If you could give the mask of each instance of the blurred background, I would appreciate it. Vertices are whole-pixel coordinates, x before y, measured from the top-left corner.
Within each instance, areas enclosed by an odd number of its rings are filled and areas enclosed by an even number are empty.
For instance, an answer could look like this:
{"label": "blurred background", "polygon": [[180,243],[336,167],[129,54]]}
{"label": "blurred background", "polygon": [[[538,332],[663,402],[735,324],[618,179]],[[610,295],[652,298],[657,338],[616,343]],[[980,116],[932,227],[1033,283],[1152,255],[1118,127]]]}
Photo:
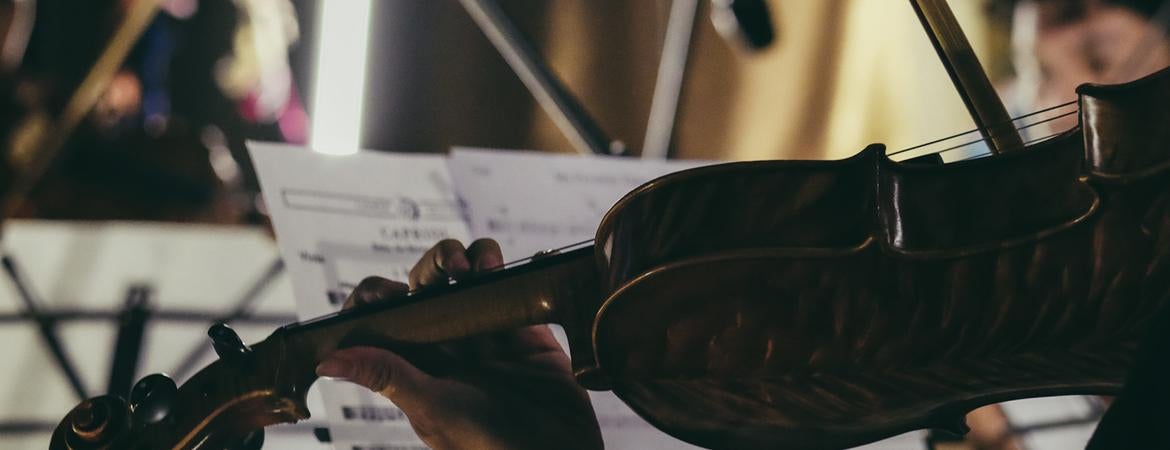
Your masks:
{"label": "blurred background", "polygon": [[[245,140],[284,141],[329,151],[337,146],[397,152],[445,153],[454,145],[569,153],[575,150],[458,1],[386,0],[0,0],[0,138],[5,149],[0,181],[7,192],[23,199],[7,211],[3,245],[36,292],[21,292],[11,269],[0,294],[6,375],[0,379],[0,448],[42,448],[53,425],[78,400],[71,395],[81,383],[92,396],[112,388],[111,360],[119,322],[135,295],[191,313],[165,332],[148,327],[146,341],[166,352],[203,343],[206,323],[217,316],[254,317],[255,330],[243,326],[246,342],[293,318],[288,281],[269,268],[278,263]],[[907,0],[770,0],[737,22],[721,1],[645,0],[499,0],[499,6],[621,154],[633,157],[726,160],[845,158],[876,141],[896,150],[973,129],[972,122]],[[1162,0],[952,0],[950,5],[1012,116],[1067,103],[1079,82],[1127,82],[1170,63]],[[971,438],[957,448],[1062,448],[1085,439],[1103,405],[1097,398],[1072,398],[1015,413],[989,408]],[[51,321],[92,331],[62,331],[64,351],[85,361],[80,383],[63,375],[40,328]],[[29,300],[47,307],[84,304],[120,312],[98,320],[57,315],[37,322]],[[1070,115],[1028,130],[1042,137],[1076,124]],[[54,157],[40,166],[36,148],[57,147]],[[772,32],[767,44],[752,44],[758,25]],[[130,289],[145,278],[156,281],[147,291]],[[329,22],[329,13],[350,21]]]}

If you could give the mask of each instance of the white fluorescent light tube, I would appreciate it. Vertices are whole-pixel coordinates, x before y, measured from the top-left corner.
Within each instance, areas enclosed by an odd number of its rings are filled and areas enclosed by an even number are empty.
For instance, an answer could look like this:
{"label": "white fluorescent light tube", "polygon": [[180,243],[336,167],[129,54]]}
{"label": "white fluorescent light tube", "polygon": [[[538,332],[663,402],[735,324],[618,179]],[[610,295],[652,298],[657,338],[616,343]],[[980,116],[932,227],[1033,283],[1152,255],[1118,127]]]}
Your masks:
{"label": "white fluorescent light tube", "polygon": [[319,41],[316,58],[316,72],[311,123],[310,146],[316,152],[341,155],[356,153],[360,146],[363,98],[370,18],[371,0],[320,0]]}

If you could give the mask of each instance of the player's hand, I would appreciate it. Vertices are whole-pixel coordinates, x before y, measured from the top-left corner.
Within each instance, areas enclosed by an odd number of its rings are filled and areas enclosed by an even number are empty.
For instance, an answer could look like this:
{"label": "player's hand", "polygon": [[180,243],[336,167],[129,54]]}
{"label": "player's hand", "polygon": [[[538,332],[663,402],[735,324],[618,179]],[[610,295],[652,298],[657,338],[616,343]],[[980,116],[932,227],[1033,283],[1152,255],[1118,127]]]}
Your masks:
{"label": "player's hand", "polygon": [[[424,351],[442,359],[454,358],[461,363],[454,372],[439,375],[426,372],[401,355],[375,347],[353,347],[336,351],[317,367],[317,375],[348,380],[384,395],[404,411],[412,426],[425,443],[435,449],[602,449],[599,428],[586,392],[575,382],[568,358],[546,326],[540,325],[426,347]],[[345,308],[372,302],[394,301],[412,288],[447,282],[448,277],[459,279],[500,265],[504,262],[498,245],[494,240],[480,239],[466,248],[456,240],[445,240],[432,247],[410,272],[409,285],[376,277],[365,279],[351,294]]]}

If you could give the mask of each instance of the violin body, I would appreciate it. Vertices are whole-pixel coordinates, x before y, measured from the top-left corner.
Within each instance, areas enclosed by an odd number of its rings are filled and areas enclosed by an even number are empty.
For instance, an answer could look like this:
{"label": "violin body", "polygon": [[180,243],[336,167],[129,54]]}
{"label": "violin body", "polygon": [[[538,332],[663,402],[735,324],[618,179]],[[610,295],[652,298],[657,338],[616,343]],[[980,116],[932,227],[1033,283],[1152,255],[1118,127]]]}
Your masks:
{"label": "violin body", "polygon": [[1083,127],[1020,151],[948,165],[893,163],[875,146],[842,161],[742,163],[696,169],[655,180],[625,197],[606,217],[597,235],[602,284],[613,292],[601,305],[593,332],[597,362],[619,396],[655,426],[690,443],[717,448],[842,448],[925,427],[963,431],[963,416],[976,406],[1018,398],[1073,394],[1116,394],[1122,386],[1135,350],[1153,315],[1170,300],[1170,130],[1170,69],[1124,86],[1085,86],[1080,89]]}

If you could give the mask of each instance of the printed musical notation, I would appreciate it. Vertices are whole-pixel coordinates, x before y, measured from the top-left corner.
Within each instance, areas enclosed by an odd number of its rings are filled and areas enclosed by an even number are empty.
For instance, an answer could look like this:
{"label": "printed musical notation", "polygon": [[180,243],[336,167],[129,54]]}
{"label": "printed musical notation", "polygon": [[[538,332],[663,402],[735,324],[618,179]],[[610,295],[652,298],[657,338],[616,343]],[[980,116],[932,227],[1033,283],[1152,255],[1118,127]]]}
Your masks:
{"label": "printed musical notation", "polygon": [[465,206],[470,230],[474,237],[490,237],[498,240],[507,258],[517,258],[531,255],[538,251],[555,248],[592,238],[603,216],[622,196],[646,182],[662,175],[710,163],[695,161],[648,161],[617,157],[591,157],[533,152],[455,148],[448,164],[459,196]]}
{"label": "printed musical notation", "polygon": [[[660,175],[702,164],[698,162],[649,162],[631,159],[492,150],[456,149],[451,156],[366,153],[343,157],[317,154],[304,149],[277,144],[249,143],[284,260],[293,283],[299,317],[305,319],[337,311],[354,287],[367,275],[403,280],[422,253],[440,239],[451,238],[467,242],[471,236],[498,239],[506,258],[515,259],[591,238],[604,213],[626,192]],[[335,448],[425,448],[412,432],[403,414],[381,397],[352,385],[326,380],[319,382]],[[655,429],[641,419],[611,393],[590,392],[608,448],[674,449],[694,448]]]}
{"label": "printed musical notation", "polygon": [[[453,150],[449,164],[458,195],[465,207],[471,234],[475,237],[490,237],[498,240],[507,260],[529,256],[539,251],[556,248],[593,238],[597,227],[604,215],[622,196],[646,182],[666,174],[710,163],[695,161],[648,161],[616,157],[585,157],[561,154],[457,148]],[[670,449],[689,449],[694,447],[656,430],[633,412],[611,392],[589,392],[607,448]],[[559,328],[554,328],[558,339],[567,350],[566,339]]]}
{"label": "printed musical notation", "polygon": [[[447,238],[466,240],[469,236],[449,176],[445,158],[437,155],[403,155],[384,153],[365,153],[344,157],[317,154],[301,148],[265,143],[249,143],[281,251],[293,285],[299,319],[307,319],[336,311],[361,280],[372,274],[402,281],[419,257],[436,241]],[[312,414],[328,418],[334,448],[426,448],[415,435],[401,412],[380,396],[348,383],[321,379],[318,384],[326,411]]]}
{"label": "printed musical notation", "polygon": [[390,197],[380,196],[357,195],[349,193],[328,192],[304,189],[281,189],[281,198],[286,208],[293,209],[409,221],[432,220],[459,220],[459,207],[452,202],[442,201],[436,202],[416,199],[399,195]]}

